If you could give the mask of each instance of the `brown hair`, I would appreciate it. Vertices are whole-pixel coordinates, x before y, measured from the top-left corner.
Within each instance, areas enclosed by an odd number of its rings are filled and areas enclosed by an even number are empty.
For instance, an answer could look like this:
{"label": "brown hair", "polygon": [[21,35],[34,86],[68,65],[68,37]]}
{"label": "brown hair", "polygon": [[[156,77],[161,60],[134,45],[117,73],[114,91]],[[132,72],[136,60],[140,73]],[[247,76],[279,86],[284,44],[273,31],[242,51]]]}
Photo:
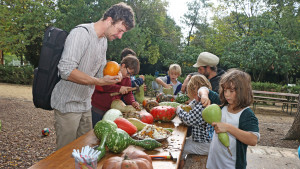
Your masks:
{"label": "brown hair", "polygon": [[203,75],[194,75],[194,77],[193,75],[188,83],[187,88],[187,93],[197,93],[198,89],[201,87],[206,87],[210,89],[212,89],[211,85],[208,79]]}
{"label": "brown hair", "polygon": [[237,105],[232,109],[235,110],[249,106],[250,106],[253,101],[253,96],[251,84],[251,78],[249,74],[240,70],[236,69],[230,69],[225,73],[223,74],[220,80],[220,88],[219,86],[220,99],[223,107],[224,106],[229,104],[225,98],[224,93],[225,88],[226,89],[234,89],[236,93],[235,105]]}
{"label": "brown hair", "polygon": [[125,56],[130,55],[136,56],[136,54],[132,49],[128,48],[124,48],[121,52],[121,58],[122,60]]}
{"label": "brown hair", "polygon": [[103,15],[102,20],[106,20],[109,17],[111,17],[113,21],[112,23],[113,25],[119,21],[122,21],[124,26],[126,27],[127,31],[133,28],[135,25],[134,13],[131,7],[125,3],[124,2],[120,2],[120,3],[114,5],[109,8]]}
{"label": "brown hair", "polygon": [[140,63],[137,57],[132,55],[128,55],[122,59],[121,63],[122,64],[120,65],[125,64],[125,67],[131,69],[135,70],[134,71],[134,74],[138,74],[140,69]]}

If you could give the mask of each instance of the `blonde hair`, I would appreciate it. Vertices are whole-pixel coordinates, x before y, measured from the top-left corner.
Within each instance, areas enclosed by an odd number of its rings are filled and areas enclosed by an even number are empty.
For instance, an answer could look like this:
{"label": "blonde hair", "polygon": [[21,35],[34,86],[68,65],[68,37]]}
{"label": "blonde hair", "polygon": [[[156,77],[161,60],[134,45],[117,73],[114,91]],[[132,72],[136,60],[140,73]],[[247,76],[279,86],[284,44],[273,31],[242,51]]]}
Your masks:
{"label": "blonde hair", "polygon": [[197,93],[198,89],[201,87],[206,87],[210,89],[211,91],[212,87],[208,79],[203,75],[194,75],[194,77],[193,75],[188,83],[187,88],[187,93]]}
{"label": "blonde hair", "polygon": [[181,67],[177,64],[171,64],[169,67],[168,75],[169,73],[169,76],[171,71],[172,71],[180,75],[179,76],[181,75]]}
{"label": "blonde hair", "polygon": [[220,89],[219,87],[220,98],[222,105],[223,106],[228,105],[228,103],[224,95],[224,90],[227,89],[232,89],[236,91],[235,107],[233,107],[233,110],[238,110],[236,109],[244,108],[251,105],[253,101],[253,96],[251,82],[251,78],[249,74],[240,70],[236,69],[230,69],[224,74],[223,74],[220,80]]}

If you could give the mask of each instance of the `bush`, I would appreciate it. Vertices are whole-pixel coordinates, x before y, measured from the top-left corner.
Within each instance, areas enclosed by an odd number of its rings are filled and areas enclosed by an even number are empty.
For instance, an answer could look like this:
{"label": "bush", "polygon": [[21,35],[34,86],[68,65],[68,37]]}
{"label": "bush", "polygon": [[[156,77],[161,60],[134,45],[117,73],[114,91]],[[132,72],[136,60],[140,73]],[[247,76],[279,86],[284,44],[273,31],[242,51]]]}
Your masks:
{"label": "bush", "polygon": [[275,92],[292,93],[299,94],[300,92],[300,86],[298,85],[291,87],[290,87],[286,85],[283,86],[279,84],[264,82],[265,83],[261,82],[252,82],[252,88],[253,90],[270,91]]}
{"label": "bush", "polygon": [[6,66],[0,65],[0,82],[18,84],[31,85],[33,81],[33,72],[34,68],[31,66],[22,66],[18,67],[12,66]]}

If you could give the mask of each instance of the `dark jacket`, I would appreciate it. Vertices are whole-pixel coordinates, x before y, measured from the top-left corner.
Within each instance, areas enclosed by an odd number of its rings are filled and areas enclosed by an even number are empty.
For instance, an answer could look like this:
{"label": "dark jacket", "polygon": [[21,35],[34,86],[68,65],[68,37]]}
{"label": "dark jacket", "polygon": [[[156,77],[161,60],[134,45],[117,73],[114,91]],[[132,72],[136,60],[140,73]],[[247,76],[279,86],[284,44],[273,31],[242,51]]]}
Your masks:
{"label": "dark jacket", "polygon": [[218,69],[217,74],[216,76],[210,79],[209,80],[211,84],[212,88],[213,91],[219,93],[219,82],[221,77],[225,72],[224,70],[220,69]]}

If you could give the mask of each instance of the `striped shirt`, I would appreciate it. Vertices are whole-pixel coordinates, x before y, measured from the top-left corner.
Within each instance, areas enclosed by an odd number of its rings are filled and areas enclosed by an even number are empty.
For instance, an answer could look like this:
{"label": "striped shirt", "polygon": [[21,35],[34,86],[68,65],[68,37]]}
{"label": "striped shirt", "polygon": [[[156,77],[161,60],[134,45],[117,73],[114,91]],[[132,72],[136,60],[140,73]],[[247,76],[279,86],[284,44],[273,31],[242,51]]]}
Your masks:
{"label": "striped shirt", "polygon": [[94,85],[83,85],[72,82],[67,80],[72,71],[76,69],[90,76],[99,78],[103,76],[103,69],[106,63],[107,39],[104,37],[99,39],[94,29],[94,23],[89,24],[83,24],[79,26],[87,27],[88,31],[84,28],[80,27],[73,29],[67,37],[61,59],[58,65],[59,73],[62,79],[57,83],[52,93],[51,100],[51,104],[52,108],[56,109],[63,113],[70,112],[84,112],[88,111],[91,107],[91,97],[94,91]]}

